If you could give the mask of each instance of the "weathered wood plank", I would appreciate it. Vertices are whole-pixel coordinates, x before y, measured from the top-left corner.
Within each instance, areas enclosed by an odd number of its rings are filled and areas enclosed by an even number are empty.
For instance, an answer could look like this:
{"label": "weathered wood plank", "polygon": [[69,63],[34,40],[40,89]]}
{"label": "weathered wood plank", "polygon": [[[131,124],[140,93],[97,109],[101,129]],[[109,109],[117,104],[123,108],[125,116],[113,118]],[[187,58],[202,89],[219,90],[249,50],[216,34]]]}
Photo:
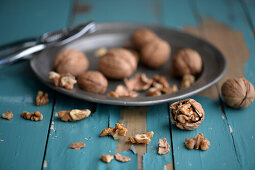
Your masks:
{"label": "weathered wood plank", "polygon": [[251,0],[239,0],[243,8],[244,12],[246,15],[246,19],[249,24],[250,24],[251,30],[252,33],[255,38],[255,11],[254,13],[255,5],[255,1]]}
{"label": "weathered wood plank", "polygon": [[[0,113],[12,110],[14,114],[14,118],[9,121],[0,118],[0,156],[1,160],[0,169],[24,169],[29,170],[40,169],[42,165],[44,153],[50,121],[54,97],[54,92],[43,86],[32,72],[29,65],[28,61],[22,62],[0,69]],[[46,31],[54,30],[66,26],[69,10],[69,1],[32,1],[28,0],[25,4],[24,1],[0,1],[0,18],[1,22],[0,35],[0,44],[27,37],[37,36]],[[25,110],[31,112],[38,110],[43,114],[44,118],[41,122],[35,122],[25,120],[21,117],[21,113]],[[39,107],[35,105],[35,98],[38,90],[42,90],[49,93],[50,103],[44,106]],[[56,14],[55,12],[55,8],[60,8]]]}

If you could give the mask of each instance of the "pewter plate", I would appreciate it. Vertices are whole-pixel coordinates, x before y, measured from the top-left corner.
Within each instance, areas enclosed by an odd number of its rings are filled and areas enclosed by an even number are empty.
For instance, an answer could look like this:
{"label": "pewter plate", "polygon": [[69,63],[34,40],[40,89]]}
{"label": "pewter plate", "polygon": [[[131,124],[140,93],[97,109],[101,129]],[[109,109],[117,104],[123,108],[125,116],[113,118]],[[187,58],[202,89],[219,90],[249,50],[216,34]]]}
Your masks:
{"label": "pewter plate", "polygon": [[[89,101],[99,103],[120,105],[137,106],[152,105],[177,100],[188,97],[204,90],[211,86],[220,80],[226,71],[226,61],[221,52],[208,42],[183,32],[166,27],[151,25],[145,25],[126,23],[106,23],[102,24],[97,24],[97,32],[85,36],[73,42],[61,47],[48,48],[37,54],[32,58],[30,63],[33,70],[40,80],[52,89],[70,96]],[[118,84],[124,84],[124,81],[109,80],[107,92],[103,95],[95,94],[81,90],[76,84],[73,90],[67,90],[53,85],[52,81],[48,79],[48,72],[52,70],[52,65],[54,57],[60,50],[67,49],[75,49],[83,51],[87,56],[90,62],[89,70],[98,70],[98,62],[99,58],[94,57],[94,52],[99,48],[103,47],[110,48],[122,47],[125,43],[129,41],[131,33],[140,28],[144,28],[145,27],[151,29],[160,37],[170,43],[172,49],[171,56],[179,49],[186,47],[191,48],[199,52],[202,57],[203,63],[203,71],[197,78],[196,82],[191,87],[177,91],[179,92],[160,96],[152,97],[146,96],[146,92],[139,93],[139,96],[135,98],[114,98],[106,95],[109,91],[114,90]],[[157,74],[166,76],[170,85],[176,84],[180,85],[181,80],[173,77],[171,71],[171,58],[164,66],[159,69],[155,70],[150,69],[144,66],[140,62],[137,71],[144,73],[150,78]]]}

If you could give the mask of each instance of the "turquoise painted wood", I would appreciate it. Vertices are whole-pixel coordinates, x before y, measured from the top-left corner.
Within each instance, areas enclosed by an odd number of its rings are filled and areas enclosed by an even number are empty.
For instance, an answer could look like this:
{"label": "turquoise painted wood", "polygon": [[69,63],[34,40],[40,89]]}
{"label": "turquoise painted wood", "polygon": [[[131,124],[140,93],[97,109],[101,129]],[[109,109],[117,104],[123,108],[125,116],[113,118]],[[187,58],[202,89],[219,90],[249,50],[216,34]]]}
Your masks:
{"label": "turquoise painted wood", "polygon": [[[236,150],[241,167],[241,169],[254,169],[255,165],[254,159],[250,159],[253,157],[255,148],[255,141],[254,139],[255,133],[253,129],[255,128],[255,116],[254,118],[255,102],[252,105],[245,109],[240,110],[236,110],[225,107],[225,111],[229,124],[231,128]],[[255,42],[253,37],[251,34],[251,28],[245,19],[243,8],[241,8],[238,1],[233,1],[231,4],[231,10],[228,10],[229,4],[221,1],[217,1],[216,5],[221,8],[222,13],[216,13],[212,11],[210,6],[206,5],[206,1],[203,1],[203,3],[198,4],[198,10],[200,14],[204,17],[210,15],[218,20],[228,24],[231,28],[242,31],[245,41],[250,53],[250,57],[245,67],[245,75],[248,80],[255,84],[255,71],[254,67],[255,59]],[[227,19],[229,14],[235,19],[233,20]],[[254,13],[254,9],[252,12]]]}
{"label": "turquoise painted wood", "polygon": [[255,1],[251,0],[247,0],[245,1],[241,1],[241,2],[243,6],[244,11],[245,11],[247,16],[250,20],[251,23],[250,24],[252,28],[253,32],[252,31],[251,35],[252,33],[255,38],[255,31],[254,33],[255,29],[255,14],[254,10],[255,6]]}
{"label": "turquoise painted wood", "polygon": [[[40,169],[42,166],[43,159],[47,138],[54,98],[54,92],[43,86],[32,72],[29,65],[29,62],[21,62],[0,70],[0,114],[9,110],[14,112],[14,118],[9,121],[0,118],[0,170],[23,170],[30,170]],[[33,1],[27,0],[25,4],[24,1],[15,1],[0,1],[0,19],[1,23],[0,30],[0,44],[26,37],[37,36],[46,31],[54,30],[66,26],[69,10],[69,1],[57,1],[53,2],[49,1]],[[22,119],[21,114],[24,110],[31,112],[38,110],[43,114],[44,118],[41,122],[35,122]],[[47,105],[39,107],[35,105],[35,97],[39,89],[49,93],[50,103]],[[56,14],[55,9],[57,6],[62,7]],[[48,22],[50,17],[51,21]]]}

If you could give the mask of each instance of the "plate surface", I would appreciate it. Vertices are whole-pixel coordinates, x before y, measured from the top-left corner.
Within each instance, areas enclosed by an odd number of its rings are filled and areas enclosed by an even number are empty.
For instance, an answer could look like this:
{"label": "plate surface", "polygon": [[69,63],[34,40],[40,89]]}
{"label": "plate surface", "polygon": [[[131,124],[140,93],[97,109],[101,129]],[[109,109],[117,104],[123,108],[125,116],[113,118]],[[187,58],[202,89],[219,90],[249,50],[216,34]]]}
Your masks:
{"label": "plate surface", "polygon": [[[30,63],[33,70],[40,80],[52,89],[70,96],[93,102],[99,103],[120,105],[139,106],[158,104],[188,97],[202,91],[211,86],[221,79],[226,71],[226,61],[223,55],[213,46],[209,43],[198,38],[177,30],[160,26],[134,24],[128,23],[106,23],[102,24],[97,24],[97,32],[85,36],[65,46],[61,47],[48,48],[37,54],[32,58]],[[139,93],[139,96],[135,98],[114,98],[106,95],[109,91],[114,90],[118,84],[124,84],[124,81],[108,80],[108,87],[107,92],[103,95],[94,94],[81,90],[76,84],[73,90],[68,90],[54,86],[52,82],[48,77],[48,72],[52,70],[52,65],[54,57],[60,50],[67,49],[75,49],[83,51],[87,56],[90,62],[89,70],[98,70],[98,62],[99,58],[94,57],[94,53],[97,49],[102,47],[111,48],[122,47],[125,43],[129,42],[130,36],[134,31],[140,28],[144,28],[145,27],[152,30],[160,37],[170,43],[171,47],[171,57],[179,48],[189,47],[199,52],[203,61],[203,72],[197,78],[196,82],[191,87],[180,90],[178,92],[161,96],[151,97],[146,96],[146,92]],[[162,68],[155,70],[150,69],[144,66],[139,63],[137,71],[145,73],[150,78],[157,74],[166,76],[171,86],[174,84],[180,85],[180,80],[173,77],[171,73],[171,58]]]}

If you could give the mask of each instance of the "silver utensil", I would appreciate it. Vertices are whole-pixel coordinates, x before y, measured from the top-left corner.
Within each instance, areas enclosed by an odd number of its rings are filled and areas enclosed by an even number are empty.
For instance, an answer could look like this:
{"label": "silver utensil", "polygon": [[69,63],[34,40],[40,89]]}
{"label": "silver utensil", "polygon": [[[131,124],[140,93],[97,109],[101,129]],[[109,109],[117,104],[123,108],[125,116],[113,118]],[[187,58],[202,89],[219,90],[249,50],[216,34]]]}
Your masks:
{"label": "silver utensil", "polygon": [[23,59],[30,58],[31,54],[38,52],[50,47],[57,46],[62,46],[79,38],[88,33],[90,33],[95,32],[96,28],[96,26],[94,22],[89,22],[82,24],[75,27],[67,28],[53,32],[45,33],[39,37],[37,38],[30,38],[21,40],[0,46],[0,56],[5,56],[0,59],[0,67],[8,65],[17,61],[21,59]]}

